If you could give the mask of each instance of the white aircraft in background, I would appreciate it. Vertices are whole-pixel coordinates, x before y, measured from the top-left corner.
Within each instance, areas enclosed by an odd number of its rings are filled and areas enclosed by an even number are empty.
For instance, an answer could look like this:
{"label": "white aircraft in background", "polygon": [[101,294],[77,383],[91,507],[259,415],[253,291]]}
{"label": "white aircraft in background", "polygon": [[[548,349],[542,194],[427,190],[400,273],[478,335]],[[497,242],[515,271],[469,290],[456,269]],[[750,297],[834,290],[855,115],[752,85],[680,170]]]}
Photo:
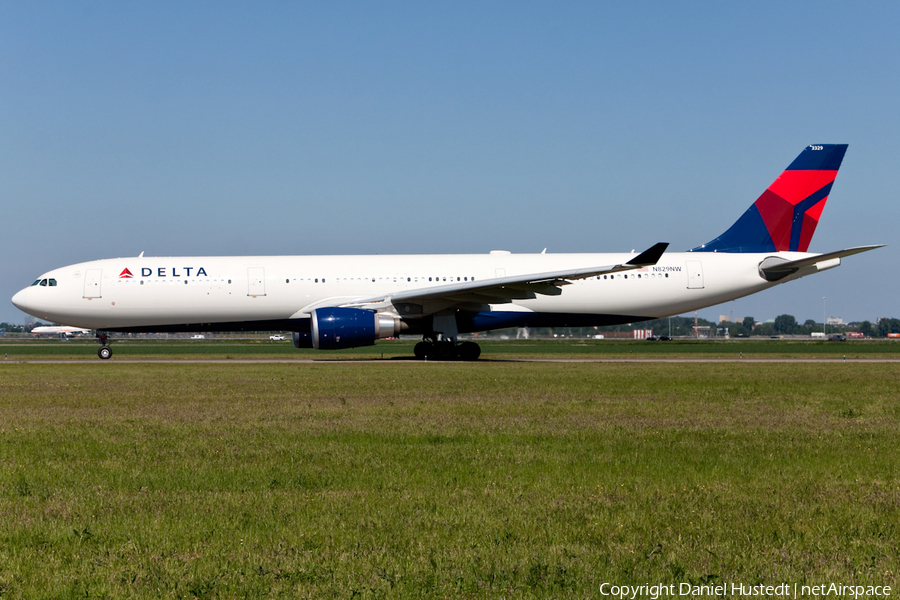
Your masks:
{"label": "white aircraft in background", "polygon": [[512,254],[503,250],[477,255],[280,256],[136,258],[105,259],[54,269],[14,296],[11,302],[23,311],[46,320],[97,330],[101,345],[98,355],[105,359],[111,356],[105,332],[292,331],[294,346],[329,350],[362,346],[403,333],[423,336],[414,351],[417,357],[477,359],[481,349],[473,342],[456,343],[459,334],[515,327],[599,326],[636,322],[685,313],[752,294],[801,277],[839,266],[843,257],[880,247],[864,246],[820,254],[806,252],[848,145],[809,145],[726,233],[685,253],[665,253],[666,243],[658,243],[641,254]]}
{"label": "white aircraft in background", "polygon": [[61,339],[63,339],[69,336],[80,335],[85,335],[90,333],[89,329],[67,326],[39,326],[32,329],[30,333],[35,336],[46,335],[59,335]]}

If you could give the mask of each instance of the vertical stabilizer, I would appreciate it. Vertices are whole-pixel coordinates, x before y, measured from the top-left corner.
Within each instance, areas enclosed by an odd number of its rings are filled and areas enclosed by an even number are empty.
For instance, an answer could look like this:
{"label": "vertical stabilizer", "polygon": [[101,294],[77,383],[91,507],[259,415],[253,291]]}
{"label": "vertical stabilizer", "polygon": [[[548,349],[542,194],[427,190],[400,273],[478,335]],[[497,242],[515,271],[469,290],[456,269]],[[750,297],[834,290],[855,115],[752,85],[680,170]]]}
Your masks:
{"label": "vertical stabilizer", "polygon": [[848,145],[844,144],[809,145],[725,233],[708,243],[693,249],[694,252],[730,252],[739,253],[789,251],[806,252],[808,248]]}

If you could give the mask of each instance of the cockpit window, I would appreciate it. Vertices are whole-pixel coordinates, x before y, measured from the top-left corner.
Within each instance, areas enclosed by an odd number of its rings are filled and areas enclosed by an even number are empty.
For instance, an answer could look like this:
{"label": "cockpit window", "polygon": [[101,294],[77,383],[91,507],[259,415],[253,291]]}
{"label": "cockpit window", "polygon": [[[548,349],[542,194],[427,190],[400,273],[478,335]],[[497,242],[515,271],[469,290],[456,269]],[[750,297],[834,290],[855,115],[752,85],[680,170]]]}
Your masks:
{"label": "cockpit window", "polygon": [[57,281],[55,279],[51,278],[50,280],[49,278],[49,285],[51,286],[55,286],[57,285]]}
{"label": "cockpit window", "polygon": [[42,286],[46,286],[48,285],[48,281],[47,279],[43,279],[40,281],[40,285]]}
{"label": "cockpit window", "polygon": [[41,280],[39,278],[37,281],[36,279],[32,285],[32,286],[36,286],[39,285]]}

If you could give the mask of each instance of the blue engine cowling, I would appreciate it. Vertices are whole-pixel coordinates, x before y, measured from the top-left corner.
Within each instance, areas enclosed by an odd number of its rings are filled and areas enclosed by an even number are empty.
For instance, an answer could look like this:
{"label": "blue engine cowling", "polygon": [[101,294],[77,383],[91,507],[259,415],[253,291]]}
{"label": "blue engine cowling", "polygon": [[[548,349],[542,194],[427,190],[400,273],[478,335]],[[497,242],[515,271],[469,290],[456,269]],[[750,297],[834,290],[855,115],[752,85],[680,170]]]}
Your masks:
{"label": "blue engine cowling", "polygon": [[381,315],[372,310],[334,307],[315,308],[311,314],[311,330],[312,346],[317,349],[338,349],[372,345],[379,338],[396,336],[400,330],[400,320],[390,315]]}
{"label": "blue engine cowling", "polygon": [[299,349],[302,348],[313,348],[311,333],[309,332],[292,332],[292,339],[294,347]]}

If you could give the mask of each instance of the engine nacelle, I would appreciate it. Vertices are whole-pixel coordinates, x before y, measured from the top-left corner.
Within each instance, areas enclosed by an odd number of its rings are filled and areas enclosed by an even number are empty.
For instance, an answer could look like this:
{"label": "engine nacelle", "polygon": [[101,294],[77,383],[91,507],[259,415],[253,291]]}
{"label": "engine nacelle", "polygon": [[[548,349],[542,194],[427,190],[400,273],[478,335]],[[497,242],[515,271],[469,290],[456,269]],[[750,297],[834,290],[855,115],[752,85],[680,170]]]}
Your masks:
{"label": "engine nacelle", "polygon": [[334,307],[325,307],[312,310],[311,316],[311,335],[313,347],[317,349],[338,349],[372,345],[379,338],[392,337],[399,334],[401,327],[399,319],[390,315],[379,314],[372,310]]}
{"label": "engine nacelle", "polygon": [[309,332],[292,332],[292,339],[294,347],[299,349],[302,348],[313,348],[311,333]]}

